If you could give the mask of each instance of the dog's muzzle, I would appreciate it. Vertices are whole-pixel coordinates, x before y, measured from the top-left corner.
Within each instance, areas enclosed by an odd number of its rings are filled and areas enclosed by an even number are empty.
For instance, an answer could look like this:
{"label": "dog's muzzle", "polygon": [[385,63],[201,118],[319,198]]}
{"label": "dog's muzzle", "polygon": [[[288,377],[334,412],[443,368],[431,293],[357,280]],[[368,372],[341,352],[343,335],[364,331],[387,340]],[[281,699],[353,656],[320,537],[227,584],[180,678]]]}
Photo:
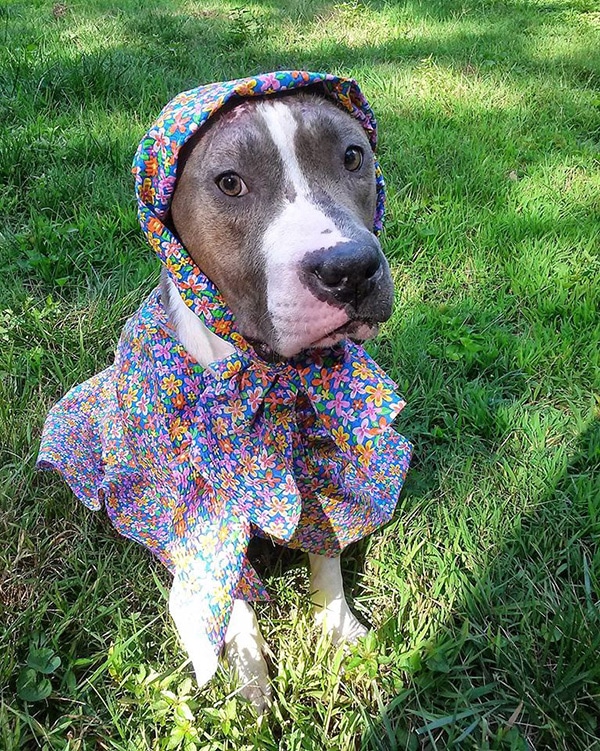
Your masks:
{"label": "dog's muzzle", "polygon": [[304,282],[317,299],[346,309],[351,319],[359,319],[377,322],[382,322],[388,319],[392,313],[393,293],[393,286],[388,264],[375,237],[370,236],[362,240],[353,240],[311,252],[306,255],[301,264],[301,273]]}

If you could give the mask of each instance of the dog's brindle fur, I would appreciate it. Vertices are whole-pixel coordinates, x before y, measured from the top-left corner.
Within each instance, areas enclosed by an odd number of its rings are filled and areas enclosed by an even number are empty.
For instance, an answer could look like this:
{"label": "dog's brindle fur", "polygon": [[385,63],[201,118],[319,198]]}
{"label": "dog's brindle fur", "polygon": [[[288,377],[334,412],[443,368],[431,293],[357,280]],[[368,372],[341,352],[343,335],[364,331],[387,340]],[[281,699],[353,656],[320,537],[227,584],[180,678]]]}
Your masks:
{"label": "dog's brindle fur", "polygon": [[[372,230],[376,201],[375,176],[371,148],[361,125],[330,101],[313,94],[297,93],[287,96],[245,101],[213,118],[185,148],[180,156],[177,182],[171,206],[170,224],[202,271],[215,283],[235,315],[238,331],[254,342],[258,352],[275,357],[289,357],[310,346],[328,346],[348,336],[361,340],[376,334],[377,324],[390,316],[393,293],[389,268]],[[264,643],[250,605],[236,600],[226,638],[226,652],[244,684],[244,693],[261,710],[269,700],[267,667],[263,655]],[[339,559],[310,555],[312,593],[317,619],[337,640],[353,640],[366,632],[349,610],[344,596]],[[169,316],[185,348],[205,367],[232,352],[232,346],[209,331],[185,305],[165,273],[161,282]],[[195,616],[197,604],[174,583],[169,606],[183,642],[193,662],[200,686],[213,675],[217,663],[206,635],[197,631]],[[218,187],[218,177],[233,172],[240,176],[248,190],[237,196],[228,196]],[[359,147],[365,155],[358,170],[348,170],[344,160],[348,147]],[[325,283],[319,273],[326,263],[334,263],[334,275]]]}

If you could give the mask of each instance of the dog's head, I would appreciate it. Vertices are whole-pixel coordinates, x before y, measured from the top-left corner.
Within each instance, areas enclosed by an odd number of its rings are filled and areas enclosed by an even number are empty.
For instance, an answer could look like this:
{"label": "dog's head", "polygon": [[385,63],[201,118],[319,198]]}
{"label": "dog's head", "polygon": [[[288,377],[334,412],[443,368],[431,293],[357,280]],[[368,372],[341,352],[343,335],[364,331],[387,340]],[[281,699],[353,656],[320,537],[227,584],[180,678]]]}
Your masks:
{"label": "dog's head", "polygon": [[372,147],[366,130],[358,120],[324,95],[307,90],[274,96],[248,98],[219,109],[179,151],[175,186],[166,220],[195,263],[217,287],[236,318],[236,329],[261,352],[289,357],[307,348],[330,346],[346,337],[362,341],[377,333],[378,324],[391,316],[393,288],[389,267],[373,230],[379,193]]}

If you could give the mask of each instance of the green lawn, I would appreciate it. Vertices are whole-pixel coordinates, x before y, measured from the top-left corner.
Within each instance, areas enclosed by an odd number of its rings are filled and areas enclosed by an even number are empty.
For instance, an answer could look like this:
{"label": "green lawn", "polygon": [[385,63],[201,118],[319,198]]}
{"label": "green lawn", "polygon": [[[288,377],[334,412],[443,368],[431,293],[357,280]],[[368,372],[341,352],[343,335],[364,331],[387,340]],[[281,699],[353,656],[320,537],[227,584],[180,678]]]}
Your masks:
{"label": "green lawn", "polygon": [[[67,0],[66,4],[9,1],[0,5],[0,656],[0,750],[216,749],[380,749],[600,749],[600,9],[595,0],[435,0],[325,2],[321,0],[199,0]],[[389,201],[385,247],[394,268],[399,293],[395,316],[371,349],[409,399],[397,425],[416,445],[414,463],[393,524],[347,553],[344,564],[355,608],[376,630],[351,656],[330,653],[311,630],[304,560],[257,551],[276,601],[259,607],[260,622],[273,650],[275,704],[272,715],[257,725],[224,670],[206,690],[196,691],[166,613],[167,574],[141,548],[118,537],[104,517],[81,508],[58,477],[36,474],[33,465],[46,409],[71,386],[109,364],[120,328],[158,278],[157,263],[137,227],[129,166],[138,140],[168,98],[181,90],[206,82],[291,66],[355,75],[378,114]],[[25,701],[21,682],[28,660],[36,670],[38,701]]]}

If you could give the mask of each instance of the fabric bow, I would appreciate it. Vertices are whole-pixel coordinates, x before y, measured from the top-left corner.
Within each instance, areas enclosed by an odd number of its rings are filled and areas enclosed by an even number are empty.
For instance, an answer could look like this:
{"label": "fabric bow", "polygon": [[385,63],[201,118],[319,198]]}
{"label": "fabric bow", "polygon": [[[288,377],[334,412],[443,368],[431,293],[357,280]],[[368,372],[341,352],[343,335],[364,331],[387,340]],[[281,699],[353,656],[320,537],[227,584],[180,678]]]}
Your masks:
{"label": "fabric bow", "polygon": [[381,467],[377,459],[377,443],[405,403],[394,391],[394,383],[374,363],[359,345],[348,343],[343,347],[286,364],[272,365],[251,360],[247,354],[238,352],[213,365],[200,401],[198,420],[204,429],[199,430],[189,455],[213,492],[209,507],[219,514],[225,505],[232,503],[261,531],[279,541],[289,541],[297,527],[302,507],[302,496],[295,478],[309,475],[308,456],[314,465],[317,450],[321,468],[327,467],[328,493],[335,487],[340,495],[340,475],[347,464],[352,465],[362,484],[361,493],[371,497],[380,491]]}

